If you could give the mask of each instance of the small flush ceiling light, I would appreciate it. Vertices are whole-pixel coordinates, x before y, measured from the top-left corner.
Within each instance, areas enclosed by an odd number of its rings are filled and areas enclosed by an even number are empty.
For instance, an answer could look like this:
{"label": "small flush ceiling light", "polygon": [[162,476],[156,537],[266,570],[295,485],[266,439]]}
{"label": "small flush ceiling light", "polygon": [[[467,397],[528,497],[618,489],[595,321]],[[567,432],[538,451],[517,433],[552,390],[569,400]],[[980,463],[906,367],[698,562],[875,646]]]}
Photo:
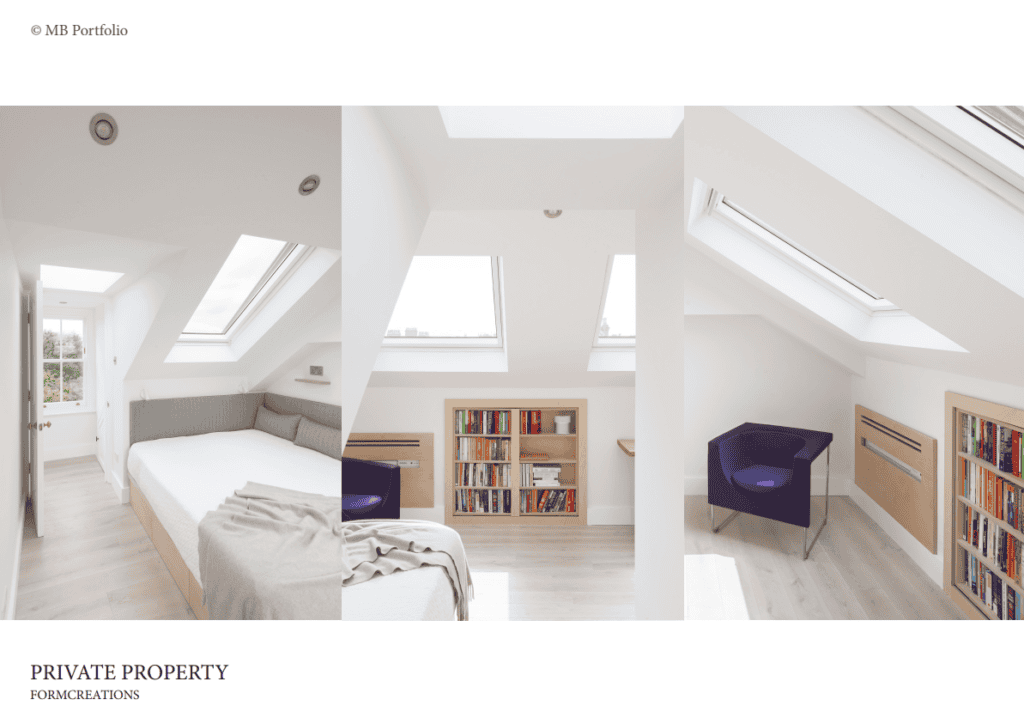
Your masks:
{"label": "small flush ceiling light", "polygon": [[90,132],[94,140],[101,145],[108,145],[114,142],[117,136],[118,130],[116,122],[109,114],[103,113],[98,113],[90,120]]}
{"label": "small flush ceiling light", "polygon": [[61,301],[58,303],[63,304],[67,304],[67,302],[65,301]]}
{"label": "small flush ceiling light", "polygon": [[552,219],[557,218],[562,214],[562,210],[544,210],[545,216]]}
{"label": "small flush ceiling light", "polygon": [[317,189],[320,183],[320,179],[319,176],[314,174],[306,177],[299,185],[299,191],[300,195],[308,195]]}

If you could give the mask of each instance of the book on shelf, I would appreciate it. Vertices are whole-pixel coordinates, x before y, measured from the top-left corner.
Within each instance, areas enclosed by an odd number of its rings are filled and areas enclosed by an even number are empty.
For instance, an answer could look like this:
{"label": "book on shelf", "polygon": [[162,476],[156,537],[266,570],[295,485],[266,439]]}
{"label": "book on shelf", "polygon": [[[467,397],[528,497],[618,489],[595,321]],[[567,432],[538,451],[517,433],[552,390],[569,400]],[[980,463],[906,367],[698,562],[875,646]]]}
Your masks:
{"label": "book on shelf", "polygon": [[456,469],[456,479],[455,484],[458,486],[511,488],[511,463],[458,463]]}
{"label": "book on shelf", "polygon": [[511,490],[469,490],[461,489],[455,491],[455,512],[473,513],[507,514],[511,512]]}
{"label": "book on shelf", "polygon": [[963,459],[959,473],[961,478],[958,493],[973,504],[981,507],[997,520],[1018,531],[1024,533],[1024,518],[1020,510],[1024,489],[1014,481],[1004,478],[968,459]]}
{"label": "book on shelf", "polygon": [[551,513],[555,512],[570,513],[576,513],[575,490],[544,490],[542,491],[529,491],[521,494],[520,503],[520,513]]}
{"label": "book on shelf", "polygon": [[520,434],[524,435],[533,434],[540,434],[542,425],[541,418],[541,410],[521,410]]}
{"label": "book on shelf", "polygon": [[960,448],[961,452],[981,459],[995,466],[999,471],[1008,473],[1017,477],[1022,477],[1022,463],[1024,463],[1024,437],[1021,432],[1009,426],[987,420],[961,411],[961,423]]}
{"label": "book on shelf", "polygon": [[456,410],[456,424],[457,434],[498,435],[511,433],[510,424],[511,411],[506,410]]}
{"label": "book on shelf", "polygon": [[475,437],[457,437],[456,460],[464,461],[508,461],[511,453],[511,439],[501,438]]}
{"label": "book on shelf", "polygon": [[539,461],[551,459],[547,453],[531,452],[524,451],[520,450],[520,460],[535,460]]}

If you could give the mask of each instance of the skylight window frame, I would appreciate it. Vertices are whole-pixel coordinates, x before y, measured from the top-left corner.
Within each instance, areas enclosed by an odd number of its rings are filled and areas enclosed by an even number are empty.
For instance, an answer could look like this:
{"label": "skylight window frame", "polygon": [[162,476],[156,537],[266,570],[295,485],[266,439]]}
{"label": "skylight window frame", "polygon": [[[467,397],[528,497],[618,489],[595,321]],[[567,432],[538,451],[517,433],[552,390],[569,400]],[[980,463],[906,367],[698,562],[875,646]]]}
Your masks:
{"label": "skylight window frame", "polygon": [[315,249],[315,247],[287,242],[284,247],[244,301],[225,329],[220,333],[181,332],[177,343],[192,344],[227,344],[250,323],[303,263]]}
{"label": "skylight window frame", "polygon": [[605,274],[600,307],[594,334],[593,347],[605,349],[612,348],[636,348],[636,335],[628,336],[614,336],[602,337],[600,333],[602,321],[605,317],[605,311],[607,304],[609,291],[615,256],[631,256],[626,254],[611,254],[608,259]]}
{"label": "skylight window frame", "polygon": [[883,314],[904,314],[896,305],[839,272],[805,249],[725,197],[724,193],[710,188],[706,208],[707,215],[717,217],[755,241],[762,247],[799,270],[818,283],[841,295],[870,315]]}
{"label": "skylight window frame", "polygon": [[[440,336],[424,337],[389,336],[385,333],[381,346],[396,349],[414,349],[418,350],[441,349],[504,349],[504,299],[502,279],[502,260],[500,256],[490,256],[493,299],[496,337],[444,337]],[[471,255],[436,255],[440,256],[473,256]]]}

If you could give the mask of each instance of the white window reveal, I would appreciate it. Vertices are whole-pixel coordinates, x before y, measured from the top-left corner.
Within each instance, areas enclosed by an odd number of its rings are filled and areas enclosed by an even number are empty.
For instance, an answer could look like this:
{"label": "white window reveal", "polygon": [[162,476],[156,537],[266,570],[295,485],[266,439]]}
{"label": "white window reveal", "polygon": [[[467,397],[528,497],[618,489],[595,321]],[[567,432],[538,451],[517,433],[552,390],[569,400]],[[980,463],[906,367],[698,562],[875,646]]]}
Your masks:
{"label": "white window reveal", "polygon": [[595,344],[599,346],[631,346],[636,344],[636,272],[635,255],[616,254],[611,257],[606,277]]}

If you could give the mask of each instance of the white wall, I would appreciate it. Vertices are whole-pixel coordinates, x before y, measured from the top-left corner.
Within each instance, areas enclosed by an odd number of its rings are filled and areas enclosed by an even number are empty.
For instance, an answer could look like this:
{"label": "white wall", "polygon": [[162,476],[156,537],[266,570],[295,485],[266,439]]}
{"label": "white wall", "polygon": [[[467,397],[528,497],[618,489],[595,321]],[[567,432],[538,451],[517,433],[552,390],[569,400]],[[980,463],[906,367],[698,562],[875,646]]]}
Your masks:
{"label": "white wall", "polygon": [[[313,349],[303,356],[268,387],[268,391],[293,397],[318,401],[341,406],[342,401],[341,358],[341,342],[313,345]],[[330,385],[325,385],[297,382],[295,378],[310,378],[309,366],[323,366],[323,379],[329,381]]]}
{"label": "white wall", "polygon": [[0,586],[4,594],[0,602],[0,618],[13,618],[14,609],[13,589],[18,571],[24,508],[24,490],[22,432],[25,426],[24,412],[22,377],[22,313],[21,282],[3,217],[0,209],[0,340],[4,340],[0,347],[0,407],[7,412],[0,419]]}
{"label": "white wall", "polygon": [[[850,373],[837,362],[821,354],[757,316],[687,316],[684,336],[685,404],[683,419],[686,494],[707,495],[707,441],[747,421],[827,431],[835,435],[830,454],[829,495],[848,495],[853,475],[853,423]],[[823,454],[812,466],[812,494],[825,494],[825,458]]]}
{"label": "white wall", "polygon": [[45,440],[43,451],[43,461],[50,461],[97,454],[96,429],[96,412],[91,412],[79,413],[59,414],[46,416],[45,420],[52,426],[44,432]]}
{"label": "white wall", "polygon": [[939,503],[937,513],[938,517],[937,554],[932,554],[886,512],[856,486],[851,486],[851,496],[910,556],[938,585],[942,585],[943,550],[946,543],[944,526],[945,504],[943,491],[946,469],[947,452],[945,448],[945,392],[950,391],[1024,409],[1024,387],[978,379],[920,367],[868,358],[866,377],[853,379],[852,403],[865,406],[934,438],[938,441],[937,492]]}
{"label": "white wall", "polygon": [[428,216],[429,210],[421,192],[405,167],[388,132],[374,111],[366,108],[343,107],[342,115],[342,311],[346,342],[343,349],[343,359],[346,372],[342,395],[342,433],[345,440],[352,427],[390,317]]}
{"label": "white wall", "polygon": [[543,399],[588,399],[587,467],[588,481],[588,525],[633,524],[634,477],[633,462],[617,445],[617,438],[634,438],[634,391],[632,387],[567,388],[403,388],[367,387],[351,432],[405,432],[434,434],[434,509],[402,509],[402,517],[444,522],[444,477],[445,473],[444,446],[444,404],[446,399]]}
{"label": "white wall", "polygon": [[636,211],[636,297],[637,325],[636,367],[636,456],[635,598],[637,619],[651,620],[682,620],[684,605],[683,565],[685,501],[683,475],[685,460],[680,444],[686,433],[681,413],[684,403],[684,234],[682,189],[677,189],[672,202],[660,209]]}

